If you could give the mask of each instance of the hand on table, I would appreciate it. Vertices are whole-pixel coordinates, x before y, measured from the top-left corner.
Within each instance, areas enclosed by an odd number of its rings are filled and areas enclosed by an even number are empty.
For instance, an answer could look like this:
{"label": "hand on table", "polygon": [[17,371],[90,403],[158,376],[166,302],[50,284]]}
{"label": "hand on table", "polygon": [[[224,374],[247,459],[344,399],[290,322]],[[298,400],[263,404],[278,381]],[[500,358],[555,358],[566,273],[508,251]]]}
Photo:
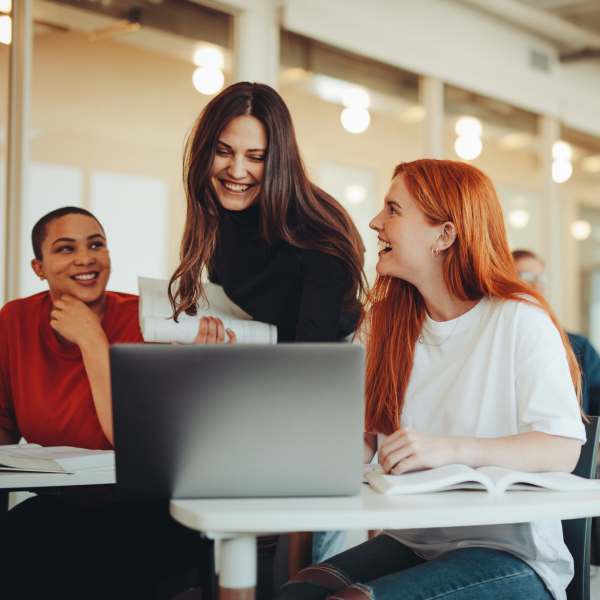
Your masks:
{"label": "hand on table", "polygon": [[198,333],[193,342],[197,344],[218,344],[225,343],[225,332],[228,338],[227,344],[232,344],[238,342],[235,333],[230,329],[225,329],[222,321],[216,317],[207,316],[200,319],[199,324]]}
{"label": "hand on table", "polygon": [[386,473],[397,474],[423,469],[438,467],[456,462],[456,441],[450,437],[433,436],[428,434],[419,433],[409,429],[400,429],[386,438],[378,450],[379,462]]}
{"label": "hand on table", "polygon": [[53,329],[66,340],[75,344],[81,349],[85,346],[107,343],[107,339],[98,316],[82,301],[69,295],[64,295],[54,302],[50,315],[50,324]]}

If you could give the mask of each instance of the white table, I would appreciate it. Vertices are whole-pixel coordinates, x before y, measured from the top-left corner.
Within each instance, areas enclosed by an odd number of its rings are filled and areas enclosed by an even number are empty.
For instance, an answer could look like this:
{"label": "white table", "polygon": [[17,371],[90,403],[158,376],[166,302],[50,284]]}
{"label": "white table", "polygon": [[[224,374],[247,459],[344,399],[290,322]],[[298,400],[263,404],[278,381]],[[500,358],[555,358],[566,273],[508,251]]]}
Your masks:
{"label": "white table", "polygon": [[13,472],[9,471],[0,471],[0,511],[3,512],[10,508],[11,503],[7,492],[26,491],[33,491],[42,488],[99,485],[113,484],[117,481],[114,467],[95,471],[82,472],[74,474],[40,473]]}
{"label": "white table", "polygon": [[257,534],[302,531],[428,528],[525,522],[550,518],[568,519],[600,515],[600,492],[565,493],[533,491],[511,492],[496,496],[480,491],[460,491],[392,497],[379,494],[365,485],[359,496],[340,498],[291,498],[171,500],[170,511],[175,520],[214,539],[221,539],[220,600],[253,599],[256,582],[256,538]]}
{"label": "white table", "polygon": [[28,473],[22,472],[0,471],[0,490],[14,491],[19,490],[26,490],[47,487],[63,487],[70,486],[114,484],[116,481],[115,468],[107,468],[109,469],[93,470],[71,474],[47,473]]}

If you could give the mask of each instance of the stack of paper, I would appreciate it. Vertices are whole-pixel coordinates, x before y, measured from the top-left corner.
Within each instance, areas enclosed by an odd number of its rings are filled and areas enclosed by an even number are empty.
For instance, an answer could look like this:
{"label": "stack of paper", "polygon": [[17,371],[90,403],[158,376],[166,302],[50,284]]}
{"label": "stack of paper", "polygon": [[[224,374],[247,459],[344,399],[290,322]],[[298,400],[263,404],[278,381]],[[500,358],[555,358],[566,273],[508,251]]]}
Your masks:
{"label": "stack of paper", "polygon": [[183,313],[179,315],[177,324],[172,318],[172,310],[168,296],[168,281],[164,280],[138,277],[140,299],[139,310],[140,327],[145,341],[165,343],[193,343],[198,331],[199,319],[204,316],[212,316],[220,319],[226,328],[235,331],[238,343],[257,344],[273,344],[277,342],[277,328],[270,324],[255,321],[227,297],[221,286],[210,283],[203,284],[208,301],[199,305],[197,314],[193,316]]}
{"label": "stack of paper", "polygon": [[22,472],[73,473],[88,472],[106,470],[114,470],[115,466],[114,450],[93,450],[71,447],[44,447],[34,444],[0,446],[0,471]]}

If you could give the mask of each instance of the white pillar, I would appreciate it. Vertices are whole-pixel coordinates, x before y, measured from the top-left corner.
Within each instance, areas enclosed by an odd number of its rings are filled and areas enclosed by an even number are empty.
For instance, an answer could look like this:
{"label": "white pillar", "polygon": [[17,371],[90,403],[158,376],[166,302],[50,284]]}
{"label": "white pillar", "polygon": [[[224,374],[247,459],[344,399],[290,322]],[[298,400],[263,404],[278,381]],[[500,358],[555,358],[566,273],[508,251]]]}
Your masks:
{"label": "white pillar", "polygon": [[547,296],[560,321],[564,318],[564,304],[563,291],[564,287],[563,268],[563,250],[564,246],[561,213],[561,197],[559,185],[552,180],[552,152],[553,144],[560,139],[560,121],[555,117],[545,115],[540,117],[540,163],[542,167],[543,183],[543,228],[544,234],[543,245],[549,279]]}
{"label": "white pillar", "polygon": [[7,179],[4,242],[4,261],[3,302],[17,297],[19,293],[19,263],[21,224],[21,206],[24,200],[27,180],[27,170],[29,158],[29,119],[32,37],[32,0],[20,0],[12,3],[12,42],[10,52],[10,69],[7,141]]}
{"label": "white pillar", "polygon": [[234,16],[234,81],[247,81],[265,83],[275,88],[278,87],[280,59],[279,55],[280,35],[278,2],[274,0],[265,0],[238,12]]}
{"label": "white pillar", "polygon": [[444,85],[442,81],[436,78],[425,76],[421,76],[419,82],[419,90],[420,100],[425,109],[424,132],[424,140],[423,157],[430,158],[443,158],[444,152]]}

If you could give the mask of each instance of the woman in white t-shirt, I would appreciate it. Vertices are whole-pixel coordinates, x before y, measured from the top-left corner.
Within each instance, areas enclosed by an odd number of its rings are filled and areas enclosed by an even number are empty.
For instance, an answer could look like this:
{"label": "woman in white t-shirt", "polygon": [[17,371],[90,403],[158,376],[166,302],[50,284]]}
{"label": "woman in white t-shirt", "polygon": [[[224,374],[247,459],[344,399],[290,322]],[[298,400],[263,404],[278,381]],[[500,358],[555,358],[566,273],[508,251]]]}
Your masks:
{"label": "woman in white t-shirt", "polygon": [[[367,347],[366,376],[366,459],[370,460],[376,450],[384,471],[396,474],[455,463],[473,466],[494,465],[526,471],[571,471],[576,465],[585,434],[577,398],[580,384],[580,373],[569,343],[544,298],[517,277],[508,247],[500,204],[490,179],[475,167],[461,162],[424,159],[398,165],[382,211],[370,222],[382,245],[377,266],[378,275],[362,334]],[[282,588],[279,599],[425,599],[447,597],[457,600],[493,599],[562,600],[573,572],[573,561],[563,541],[561,522],[553,520],[504,525],[387,531],[361,545],[304,570]]]}

